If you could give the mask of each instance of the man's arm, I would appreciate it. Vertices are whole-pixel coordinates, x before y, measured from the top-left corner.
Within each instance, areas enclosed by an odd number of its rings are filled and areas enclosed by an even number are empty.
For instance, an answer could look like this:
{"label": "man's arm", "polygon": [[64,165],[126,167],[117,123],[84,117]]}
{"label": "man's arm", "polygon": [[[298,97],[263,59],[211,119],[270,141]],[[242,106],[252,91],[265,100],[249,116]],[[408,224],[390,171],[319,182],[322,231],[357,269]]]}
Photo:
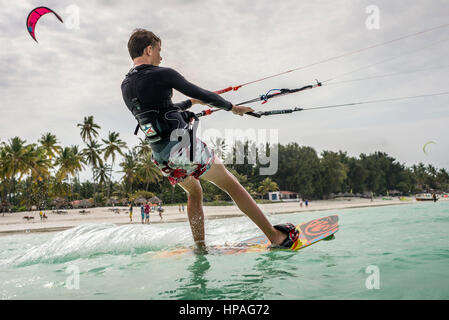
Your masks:
{"label": "man's arm", "polygon": [[179,109],[185,110],[191,107],[193,103],[191,99],[187,100],[177,103],[174,104],[174,107],[181,108]]}
{"label": "man's arm", "polygon": [[[224,99],[216,93],[206,90],[195,85],[187,81],[183,76],[173,69],[167,68],[166,73],[166,78],[167,84],[171,87],[188,96],[198,100],[202,101],[215,107],[221,108],[230,111],[233,107],[232,103]],[[192,102],[189,100],[181,102],[182,106],[187,106],[190,102],[190,107]]]}

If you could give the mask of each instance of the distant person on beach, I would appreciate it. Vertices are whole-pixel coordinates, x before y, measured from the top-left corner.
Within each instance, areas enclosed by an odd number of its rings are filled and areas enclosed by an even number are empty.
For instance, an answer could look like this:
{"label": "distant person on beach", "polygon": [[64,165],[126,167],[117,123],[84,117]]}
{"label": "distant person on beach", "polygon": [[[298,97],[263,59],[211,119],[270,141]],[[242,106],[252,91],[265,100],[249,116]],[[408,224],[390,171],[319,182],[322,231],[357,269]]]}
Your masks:
{"label": "distant person on beach", "polygon": [[129,208],[129,214],[130,222],[132,222],[132,219],[133,207],[132,203],[130,203]]}
{"label": "distant person on beach", "polygon": [[308,200],[306,198],[305,202],[305,206],[308,207]]}
{"label": "distant person on beach", "polygon": [[145,210],[144,208],[145,214],[145,223],[148,224],[149,224],[149,218],[150,210],[150,206],[148,202],[145,206]]}
{"label": "distant person on beach", "polygon": [[303,202],[301,200],[300,202],[300,206],[302,209],[303,205]]}
{"label": "distant person on beach", "polygon": [[184,204],[182,204],[182,212],[184,213],[185,212],[184,209]]}
{"label": "distant person on beach", "polygon": [[157,210],[159,213],[159,215],[162,221],[163,217],[162,219],[162,213],[164,210],[161,205],[160,203],[159,206]]}
{"label": "distant person on beach", "polygon": [[43,214],[41,209],[39,213],[40,217],[41,222],[43,219]]}
{"label": "distant person on beach", "polygon": [[144,224],[145,214],[145,208],[143,204],[142,203],[140,207],[141,211],[141,216],[142,224]]}
{"label": "distant person on beach", "polygon": [[438,201],[437,200],[436,194],[434,192],[432,196],[434,202]]}

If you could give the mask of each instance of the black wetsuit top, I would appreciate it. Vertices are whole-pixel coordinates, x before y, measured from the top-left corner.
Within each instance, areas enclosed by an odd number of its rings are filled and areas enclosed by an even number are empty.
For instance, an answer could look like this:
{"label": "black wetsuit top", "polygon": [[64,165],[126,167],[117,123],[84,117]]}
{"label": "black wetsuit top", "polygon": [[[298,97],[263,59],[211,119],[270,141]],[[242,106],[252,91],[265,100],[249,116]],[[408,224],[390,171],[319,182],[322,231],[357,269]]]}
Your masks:
{"label": "black wetsuit top", "polygon": [[[133,107],[132,98],[138,98],[144,108],[142,110],[156,108],[169,111],[175,109],[186,110],[192,106],[191,101],[189,100],[174,104],[171,99],[173,95],[173,88],[189,97],[197,99],[216,107],[224,109],[228,111],[232,109],[232,103],[224,99],[216,93],[203,89],[187,81],[183,76],[173,69],[145,64],[131,69],[121,84],[121,88],[124,101],[130,111],[133,112]],[[151,144],[152,148],[156,151],[160,150],[166,146],[169,141],[163,140]]]}

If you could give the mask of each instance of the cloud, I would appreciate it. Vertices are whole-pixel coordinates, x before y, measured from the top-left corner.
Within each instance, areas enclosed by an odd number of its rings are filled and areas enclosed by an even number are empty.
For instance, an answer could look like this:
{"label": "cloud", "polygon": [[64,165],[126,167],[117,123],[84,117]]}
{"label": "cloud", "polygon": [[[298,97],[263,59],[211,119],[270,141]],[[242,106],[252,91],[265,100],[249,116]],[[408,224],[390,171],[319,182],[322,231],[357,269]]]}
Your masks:
{"label": "cloud", "polygon": [[[50,131],[57,135],[63,145],[82,144],[76,124],[89,114],[102,126],[103,137],[110,131],[117,131],[130,146],[138,142],[132,133],[136,122],[121,100],[120,83],[131,66],[126,44],[133,29],[139,27],[150,29],[162,38],[163,65],[176,69],[189,80],[207,89],[214,90],[243,83],[318,61],[445,23],[449,10],[443,1],[408,3],[406,7],[390,1],[377,1],[381,15],[381,30],[367,30],[365,25],[367,1],[318,1],[308,2],[292,0],[278,1],[221,0],[195,1],[75,1],[80,9],[80,30],[70,30],[51,17],[40,22],[37,33],[40,44],[36,44],[27,33],[24,21],[29,11],[37,5],[33,2],[9,2],[2,0],[0,50],[0,93],[2,104],[0,111],[0,136],[3,140],[17,135],[35,142],[43,132]],[[283,141],[295,141],[319,148],[350,150],[355,154],[383,149],[393,152],[400,161],[414,163],[422,160],[422,151],[404,148],[404,140],[419,141],[427,130],[439,138],[439,149],[448,150],[449,143],[442,133],[441,119],[447,118],[448,97],[436,97],[430,99],[325,111],[253,119],[248,117],[237,118],[226,112],[203,119],[204,125],[224,131],[226,126],[264,128],[278,128]],[[447,89],[448,68],[432,72],[328,86],[274,100],[265,105],[255,104],[257,110],[315,106],[435,92]],[[223,96],[235,103],[263,94],[271,88],[296,87],[311,83],[317,78],[323,80],[420,47],[444,38],[447,30],[442,29],[371,50],[258,83]],[[437,46],[340,78],[344,80],[364,76],[443,65],[449,50],[448,41]],[[54,0],[45,4],[65,19],[67,3]],[[437,154],[432,160],[449,168],[444,155]],[[186,99],[182,94],[175,93],[174,100]],[[399,142],[391,136],[401,136]]]}

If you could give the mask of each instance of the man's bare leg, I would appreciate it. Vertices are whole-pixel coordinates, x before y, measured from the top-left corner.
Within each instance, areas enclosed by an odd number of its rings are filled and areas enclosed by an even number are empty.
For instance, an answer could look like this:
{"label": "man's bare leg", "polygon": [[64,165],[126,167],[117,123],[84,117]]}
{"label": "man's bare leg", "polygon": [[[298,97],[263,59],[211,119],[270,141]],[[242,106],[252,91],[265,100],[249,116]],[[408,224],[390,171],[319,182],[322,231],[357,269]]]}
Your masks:
{"label": "man's bare leg", "polygon": [[229,194],[241,211],[242,211],[258,226],[271,242],[273,244],[281,244],[286,238],[286,234],[274,228],[260,209],[249,193],[246,190],[239,182],[224,166],[219,159],[216,158],[212,166],[201,178],[210,181]]}
{"label": "man's bare leg", "polygon": [[202,188],[200,182],[196,179],[192,177],[189,177],[179,184],[186,192],[188,196],[187,209],[187,213],[194,241],[198,248],[203,251],[206,249],[205,242],[204,219],[204,214],[202,204],[203,197]]}

